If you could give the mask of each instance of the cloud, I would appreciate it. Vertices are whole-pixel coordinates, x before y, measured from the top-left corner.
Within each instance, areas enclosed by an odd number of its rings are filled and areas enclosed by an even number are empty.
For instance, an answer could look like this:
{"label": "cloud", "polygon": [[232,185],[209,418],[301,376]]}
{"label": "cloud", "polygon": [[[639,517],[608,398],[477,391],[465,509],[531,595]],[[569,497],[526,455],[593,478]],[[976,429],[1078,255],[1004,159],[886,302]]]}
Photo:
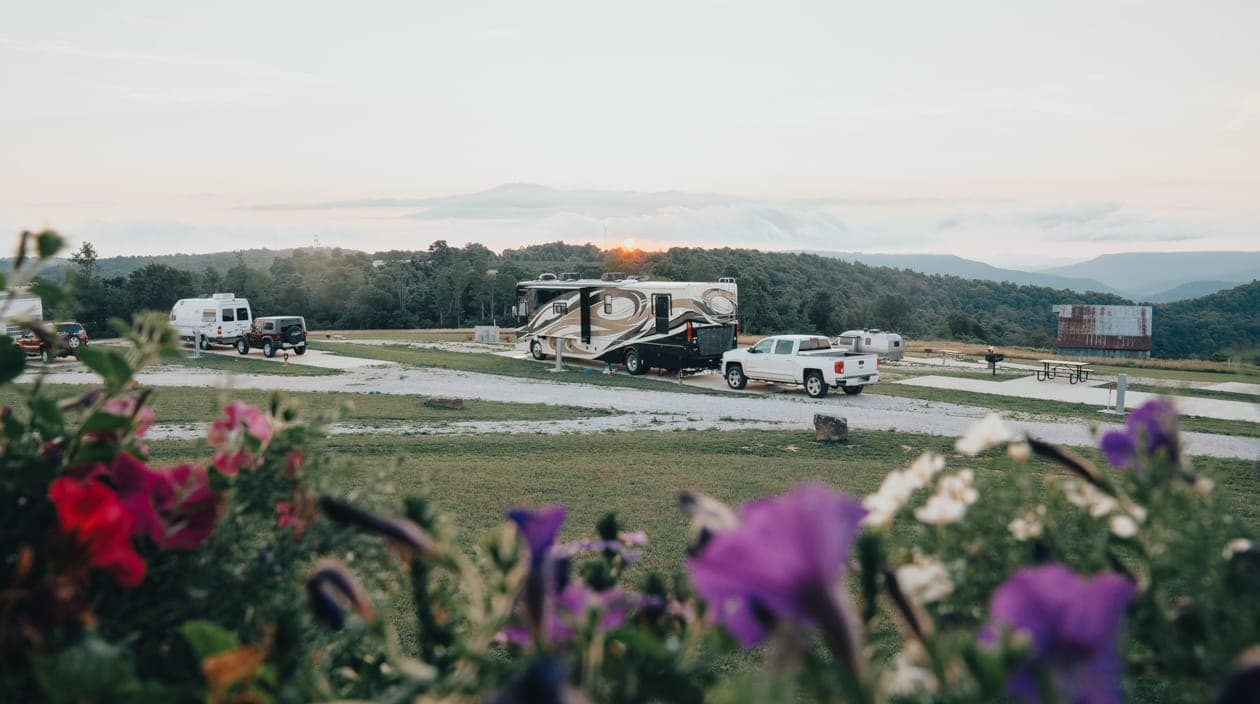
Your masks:
{"label": "cloud", "polygon": [[1047,229],[1069,226],[1089,225],[1094,226],[1111,226],[1121,224],[1127,221],[1118,215],[1122,206],[1118,203],[1104,202],[1106,203],[1083,203],[1055,209],[1021,214],[1020,218],[1024,223]]}

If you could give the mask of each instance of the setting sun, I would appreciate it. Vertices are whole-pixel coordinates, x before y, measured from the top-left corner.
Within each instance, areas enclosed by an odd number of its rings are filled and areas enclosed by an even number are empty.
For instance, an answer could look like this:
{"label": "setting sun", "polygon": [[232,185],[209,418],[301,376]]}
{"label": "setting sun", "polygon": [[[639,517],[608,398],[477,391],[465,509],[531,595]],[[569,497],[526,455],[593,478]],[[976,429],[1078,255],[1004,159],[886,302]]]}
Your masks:
{"label": "setting sun", "polygon": [[623,241],[622,245],[624,249],[635,249],[635,240],[632,238],[627,238]]}

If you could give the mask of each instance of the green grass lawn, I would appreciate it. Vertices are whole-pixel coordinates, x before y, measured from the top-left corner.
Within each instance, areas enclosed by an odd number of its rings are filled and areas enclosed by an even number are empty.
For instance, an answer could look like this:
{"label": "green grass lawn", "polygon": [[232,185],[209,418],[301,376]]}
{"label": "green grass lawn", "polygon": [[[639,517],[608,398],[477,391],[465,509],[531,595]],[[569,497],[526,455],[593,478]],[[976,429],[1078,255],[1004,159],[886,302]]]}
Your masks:
{"label": "green grass lawn", "polygon": [[262,359],[236,355],[230,357],[216,354],[203,354],[196,358],[187,355],[178,357],[165,357],[153,369],[158,370],[169,368],[186,368],[222,371],[243,374],[267,374],[309,376],[325,376],[341,374],[340,370],[317,367],[295,363],[289,364],[267,361]]}
{"label": "green grass lawn", "polygon": [[473,331],[470,327],[467,331],[435,330],[345,330],[312,332],[309,339],[313,342],[327,339],[327,336],[336,335],[345,339],[396,340],[402,342],[439,342],[466,341],[471,339]]}
{"label": "green grass lawn", "polygon": [[[463,410],[426,407],[423,396],[370,393],[320,392],[286,392],[285,397],[296,401],[304,417],[335,413],[337,420],[375,426],[407,422],[421,424],[468,421],[560,420],[610,415],[608,411],[578,407],[465,400]],[[270,391],[247,389],[222,390],[202,387],[152,387],[152,398],[158,423],[185,423],[208,422],[217,417],[220,408],[231,399],[261,406],[268,404],[272,395]],[[81,385],[59,385],[47,384],[47,388],[60,397],[71,397],[83,393],[92,387]],[[19,402],[19,389],[24,387],[6,386],[0,392],[0,403],[11,404]]]}
{"label": "green grass lawn", "polygon": [[[643,569],[671,572],[683,569],[688,525],[676,507],[678,491],[692,488],[731,503],[780,493],[803,482],[819,480],[858,497],[874,491],[890,469],[903,467],[925,449],[952,455],[952,439],[914,434],[854,431],[847,444],[821,444],[807,431],[643,432],[563,436],[507,435],[404,437],[376,435],[337,436],[321,441],[319,452],[329,463],[321,479],[330,492],[397,509],[403,496],[427,486],[437,505],[459,531],[459,542],[468,547],[486,530],[501,523],[508,506],[559,504],[570,510],[562,538],[573,539],[591,534],[596,521],[607,511],[616,511],[626,528],[646,530],[651,541],[644,554]],[[1253,501],[1260,484],[1251,462],[1196,457],[1195,469],[1214,479],[1227,508],[1249,523],[1260,520],[1260,505]],[[976,460],[950,456],[949,469],[968,467],[992,478],[1013,468],[996,450]],[[205,458],[193,442],[151,442],[155,459],[163,463]],[[1034,460],[1025,470],[1037,475],[1047,471],[1048,464]],[[1099,462],[1098,452],[1085,452]]]}
{"label": "green grass lawn", "polygon": [[346,356],[391,361],[414,366],[451,369],[567,383],[575,383],[714,395],[724,395],[734,392],[701,388],[677,384],[667,385],[658,380],[634,377],[625,372],[624,368],[617,364],[617,373],[611,376],[601,374],[597,367],[572,365],[567,372],[560,374],[550,372],[553,362],[541,363],[531,360],[509,358],[491,354],[472,353],[413,348],[401,345],[359,345],[344,343],[312,343],[312,349],[338,352]]}

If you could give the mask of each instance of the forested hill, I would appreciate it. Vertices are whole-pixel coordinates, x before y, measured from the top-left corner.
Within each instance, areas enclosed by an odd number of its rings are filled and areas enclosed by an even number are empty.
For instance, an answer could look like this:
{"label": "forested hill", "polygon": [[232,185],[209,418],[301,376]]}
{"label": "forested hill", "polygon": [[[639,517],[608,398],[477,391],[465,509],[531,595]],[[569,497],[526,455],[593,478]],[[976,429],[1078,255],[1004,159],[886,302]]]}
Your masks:
{"label": "forested hill", "polygon": [[1260,279],[1247,284],[1199,298],[1155,306],[1153,324],[1153,355],[1178,358],[1187,356],[1220,354],[1231,357],[1255,357],[1260,346]]}
{"label": "forested hill", "polygon": [[[178,298],[228,290],[249,297],[257,314],[304,314],[312,329],[450,327],[495,322],[511,326],[516,283],[544,272],[578,272],[588,277],[612,270],[674,280],[711,280],[732,275],[739,281],[742,328],[752,333],[811,332],[833,334],[851,327],[882,327],[915,336],[936,336],[1006,345],[1052,346],[1057,326],[1050,306],[1059,303],[1128,304],[1116,294],[1077,292],[876,267],[816,255],[764,252],[755,250],[674,248],[666,252],[602,250],[592,245],[544,244],[496,253],[477,243],[460,248],[438,241],[425,250],[366,253],[336,249],[276,251],[268,264],[255,263],[265,258],[252,251],[249,257],[224,254],[226,266],[205,265],[200,271],[188,271],[162,263],[149,263],[121,277],[108,258],[69,264],[65,273],[74,290],[70,306],[48,311],[60,319],[76,316],[94,333],[106,332],[108,318],[147,309],[167,311]],[[1230,327],[1255,330],[1255,304],[1220,311],[1220,334],[1211,337],[1178,333],[1175,345],[1164,341],[1174,328],[1164,324],[1166,308],[1169,321],[1192,317],[1191,301],[1156,307],[1155,342],[1157,355],[1205,356],[1255,341],[1255,336],[1230,336]]]}

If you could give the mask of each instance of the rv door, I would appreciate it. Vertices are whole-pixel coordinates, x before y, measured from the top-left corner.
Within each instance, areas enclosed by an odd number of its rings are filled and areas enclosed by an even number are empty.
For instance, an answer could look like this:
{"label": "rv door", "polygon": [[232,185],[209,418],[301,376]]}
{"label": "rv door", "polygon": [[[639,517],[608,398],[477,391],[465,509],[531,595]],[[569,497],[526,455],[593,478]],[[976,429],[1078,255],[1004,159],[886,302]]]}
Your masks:
{"label": "rv door", "polygon": [[656,328],[656,334],[668,334],[670,327],[671,297],[669,294],[654,294],[653,297]]}

